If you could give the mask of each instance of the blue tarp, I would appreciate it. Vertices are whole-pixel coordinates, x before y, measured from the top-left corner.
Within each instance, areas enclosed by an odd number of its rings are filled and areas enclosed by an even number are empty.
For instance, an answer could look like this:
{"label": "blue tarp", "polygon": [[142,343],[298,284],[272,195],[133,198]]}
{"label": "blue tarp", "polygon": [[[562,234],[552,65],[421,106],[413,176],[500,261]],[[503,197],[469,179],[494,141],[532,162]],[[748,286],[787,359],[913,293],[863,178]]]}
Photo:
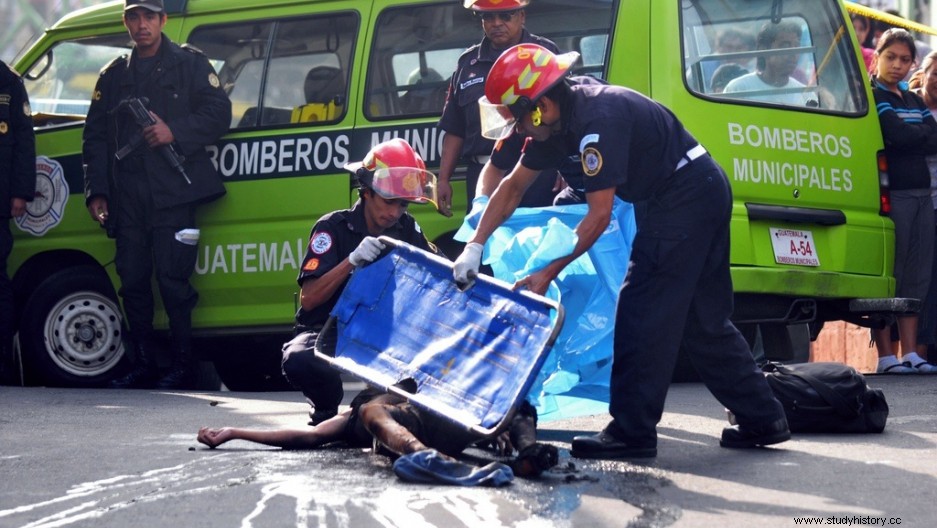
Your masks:
{"label": "blue tarp", "polygon": [[[554,282],[546,296],[562,303],[566,314],[564,326],[527,399],[536,406],[542,421],[588,414],[607,413],[608,392],[612,353],[614,320],[618,294],[628,263],[632,243],[636,229],[632,205],[616,199],[610,224],[590,250],[564,269]],[[486,245],[483,262],[491,266],[495,277],[512,283],[556,258],[570,253],[577,242],[573,229],[586,214],[589,206],[583,204],[540,208],[520,208],[495,232]],[[477,215],[464,223],[456,238],[462,241],[469,240]],[[478,213],[485,205],[476,203]]]}

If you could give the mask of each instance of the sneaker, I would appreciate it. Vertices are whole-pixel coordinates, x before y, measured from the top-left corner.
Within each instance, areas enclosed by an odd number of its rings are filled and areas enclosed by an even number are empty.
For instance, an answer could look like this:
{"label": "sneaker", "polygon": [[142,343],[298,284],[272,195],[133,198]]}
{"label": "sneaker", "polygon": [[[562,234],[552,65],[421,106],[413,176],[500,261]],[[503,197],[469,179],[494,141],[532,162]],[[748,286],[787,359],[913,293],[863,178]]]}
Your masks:
{"label": "sneaker", "polygon": [[919,372],[916,368],[912,366],[910,362],[905,362],[901,363],[896,363],[883,368],[880,364],[877,369],[877,373],[882,374],[915,374]]}
{"label": "sneaker", "polygon": [[913,365],[907,362],[905,364],[909,365],[913,368],[919,373],[924,374],[937,374],[937,366],[931,364],[926,361],[922,361],[919,363]]}

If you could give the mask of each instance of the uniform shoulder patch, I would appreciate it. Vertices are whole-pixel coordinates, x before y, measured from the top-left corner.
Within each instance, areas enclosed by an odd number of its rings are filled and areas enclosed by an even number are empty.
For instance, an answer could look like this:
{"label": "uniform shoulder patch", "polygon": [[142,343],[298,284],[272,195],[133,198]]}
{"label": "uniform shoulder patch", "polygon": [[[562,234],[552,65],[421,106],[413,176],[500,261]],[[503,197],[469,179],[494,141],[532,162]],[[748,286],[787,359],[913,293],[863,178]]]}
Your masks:
{"label": "uniform shoulder patch", "polygon": [[204,52],[199,48],[188,43],[183,43],[180,47],[185,50],[199,55],[204,55]]}
{"label": "uniform shoulder patch", "polygon": [[583,171],[586,176],[595,176],[601,171],[603,163],[602,154],[594,147],[587,147],[582,153],[581,160]]}
{"label": "uniform shoulder patch", "polygon": [[330,250],[333,242],[330,234],[326,232],[318,232],[313,234],[310,240],[310,251],[315,254],[320,255],[325,253]]}
{"label": "uniform shoulder patch", "polygon": [[129,54],[125,54],[115,58],[104,66],[102,68],[100,71],[100,75],[102,76],[108,73],[108,71],[118,66],[126,63],[129,58]]}

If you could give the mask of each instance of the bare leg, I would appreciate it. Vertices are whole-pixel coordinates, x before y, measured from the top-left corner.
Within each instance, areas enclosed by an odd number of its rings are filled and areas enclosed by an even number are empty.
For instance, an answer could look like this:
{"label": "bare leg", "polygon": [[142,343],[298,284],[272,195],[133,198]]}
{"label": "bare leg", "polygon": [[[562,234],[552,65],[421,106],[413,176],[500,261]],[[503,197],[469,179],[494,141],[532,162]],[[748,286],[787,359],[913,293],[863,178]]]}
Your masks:
{"label": "bare leg", "polygon": [[313,427],[305,429],[261,430],[228,427],[220,428],[212,428],[204,427],[199,430],[197,440],[213,449],[218,446],[232,440],[238,439],[286,449],[311,449],[333,441],[341,439],[351,411],[347,410]]}
{"label": "bare leg", "polygon": [[371,435],[384,446],[397,455],[404,455],[419,451],[429,449],[412,432],[409,428],[400,422],[403,416],[397,412],[398,408],[395,404],[400,399],[390,395],[383,395],[361,406],[359,414],[364,426]]}

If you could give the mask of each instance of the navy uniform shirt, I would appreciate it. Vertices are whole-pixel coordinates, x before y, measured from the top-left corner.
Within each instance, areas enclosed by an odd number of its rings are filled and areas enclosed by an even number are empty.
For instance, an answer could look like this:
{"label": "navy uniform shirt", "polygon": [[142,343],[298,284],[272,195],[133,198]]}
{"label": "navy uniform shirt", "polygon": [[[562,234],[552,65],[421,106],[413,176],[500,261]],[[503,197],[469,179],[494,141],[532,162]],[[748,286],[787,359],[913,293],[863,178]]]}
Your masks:
{"label": "navy uniform shirt", "polygon": [[21,198],[30,202],[35,194],[36,174],[35,139],[28,96],[21,78],[4,63],[0,61],[0,219],[10,219],[12,198]]}
{"label": "navy uniform shirt", "polygon": [[607,85],[581,85],[570,85],[570,97],[564,104],[562,120],[563,131],[544,142],[531,141],[525,149],[521,162],[525,167],[536,170],[559,166],[571,155],[580,154],[584,177],[583,186],[586,193],[615,187],[617,196],[626,201],[635,202],[645,200],[667,186],[680,160],[697,142],[669,109],[637,92],[623,87]]}
{"label": "navy uniform shirt", "polygon": [[[365,237],[369,235],[364,214],[364,201],[359,199],[351,209],[336,211],[325,215],[316,222],[312,229],[306,255],[302,263],[297,280],[301,288],[305,279],[322,277],[351,254]],[[381,234],[437,254],[436,247],[428,241],[415,219],[408,213],[404,213],[398,222]],[[296,315],[296,320],[299,326],[310,328],[323,324],[326,320],[344,288],[344,283],[328,301],[308,311],[300,307]]]}
{"label": "navy uniform shirt", "polygon": [[[490,69],[503,50],[495,50],[486,36],[481,42],[467,49],[460,57],[456,69],[451,77],[445,105],[438,126],[447,133],[463,138],[464,142],[461,155],[465,157],[490,154],[494,145],[494,141],[482,137],[478,101],[484,94],[485,80]],[[554,53],[558,53],[558,49],[552,41],[532,34],[524,29],[519,43],[534,43],[540,45]]]}

